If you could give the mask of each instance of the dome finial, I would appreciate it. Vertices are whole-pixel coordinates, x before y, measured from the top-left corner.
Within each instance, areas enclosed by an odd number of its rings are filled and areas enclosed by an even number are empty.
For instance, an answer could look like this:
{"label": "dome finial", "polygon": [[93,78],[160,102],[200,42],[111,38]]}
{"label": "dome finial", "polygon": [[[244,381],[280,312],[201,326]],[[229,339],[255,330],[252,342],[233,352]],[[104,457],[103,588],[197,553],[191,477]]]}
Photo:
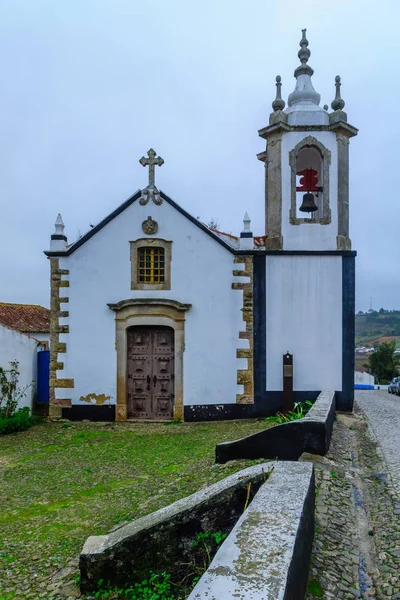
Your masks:
{"label": "dome finial", "polygon": [[277,75],[276,78],[276,97],[274,101],[272,103],[272,107],[274,111],[283,110],[285,107],[285,101],[282,99],[281,94],[281,89],[282,85],[281,80],[281,76]]}
{"label": "dome finial", "polygon": [[313,87],[311,77],[313,75],[314,71],[308,63],[307,65],[311,53],[308,47],[309,43],[306,37],[306,29],[302,29],[302,38],[299,43],[300,47],[298,54],[301,64],[294,70],[294,76],[297,80],[295,90],[289,95],[288,102],[289,109],[292,105],[306,104],[319,106],[320,96]]}
{"label": "dome finial", "polygon": [[307,63],[309,58],[311,54],[310,50],[308,48],[309,43],[306,37],[306,29],[302,29],[302,38],[300,42],[299,41],[300,49],[298,53],[298,56],[303,66]]}
{"label": "dome finial", "polygon": [[341,83],[341,78],[338,74],[335,78],[335,86],[336,90],[335,99],[332,101],[331,106],[334,111],[339,110],[343,110],[345,103],[343,99],[342,100],[340,91]]}

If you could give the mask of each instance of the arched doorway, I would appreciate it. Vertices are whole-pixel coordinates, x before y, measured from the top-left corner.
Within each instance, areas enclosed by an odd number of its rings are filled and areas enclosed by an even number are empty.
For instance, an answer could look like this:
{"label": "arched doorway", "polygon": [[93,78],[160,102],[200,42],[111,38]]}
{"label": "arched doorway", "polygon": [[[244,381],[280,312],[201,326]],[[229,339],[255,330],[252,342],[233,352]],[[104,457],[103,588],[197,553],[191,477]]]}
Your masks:
{"label": "arched doorway", "polygon": [[174,380],[174,329],[171,327],[155,325],[156,326],[133,326],[126,329],[127,341],[127,381],[126,394],[127,419],[172,419],[174,414],[175,385]]}
{"label": "arched doorway", "polygon": [[128,369],[127,364],[127,344],[128,340],[127,329],[138,327],[150,328],[149,327],[172,329],[174,333],[173,341],[174,355],[174,386],[173,419],[184,419],[183,378],[183,357],[185,345],[185,314],[191,308],[191,304],[184,304],[172,299],[146,298],[132,298],[108,304],[109,308],[115,312],[117,364],[117,391],[116,420],[121,421],[128,419],[127,392]]}

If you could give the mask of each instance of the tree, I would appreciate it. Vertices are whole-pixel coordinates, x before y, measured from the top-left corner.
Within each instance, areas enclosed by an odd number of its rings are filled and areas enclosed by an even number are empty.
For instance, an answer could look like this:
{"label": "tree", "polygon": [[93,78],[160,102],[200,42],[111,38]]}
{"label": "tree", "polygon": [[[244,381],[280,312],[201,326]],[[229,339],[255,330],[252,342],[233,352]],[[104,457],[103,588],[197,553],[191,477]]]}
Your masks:
{"label": "tree", "polygon": [[400,357],[394,354],[396,349],[396,341],[392,340],[391,342],[384,342],[370,354],[368,362],[366,365],[370,371],[377,379],[378,383],[382,383],[384,380],[389,381],[394,377],[399,374],[400,362]]}

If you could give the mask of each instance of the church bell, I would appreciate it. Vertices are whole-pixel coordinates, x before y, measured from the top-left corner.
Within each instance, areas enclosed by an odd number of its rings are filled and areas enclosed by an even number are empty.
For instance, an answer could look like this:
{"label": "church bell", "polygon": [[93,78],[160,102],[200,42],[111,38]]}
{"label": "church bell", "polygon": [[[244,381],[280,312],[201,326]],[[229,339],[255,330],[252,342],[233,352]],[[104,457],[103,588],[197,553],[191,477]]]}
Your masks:
{"label": "church bell", "polygon": [[314,195],[310,192],[306,192],[308,193],[304,194],[302,203],[299,209],[302,212],[314,212],[319,209],[318,208],[314,200]]}

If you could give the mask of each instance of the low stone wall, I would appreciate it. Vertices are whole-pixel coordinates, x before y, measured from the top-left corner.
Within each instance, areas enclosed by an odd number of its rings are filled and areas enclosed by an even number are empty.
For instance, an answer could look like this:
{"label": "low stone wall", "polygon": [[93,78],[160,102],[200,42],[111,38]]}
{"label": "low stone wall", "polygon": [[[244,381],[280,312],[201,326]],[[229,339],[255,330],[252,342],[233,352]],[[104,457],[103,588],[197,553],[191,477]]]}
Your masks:
{"label": "low stone wall", "polygon": [[332,433],[332,429],[335,416],[335,391],[322,391],[307,415],[302,419],[276,426],[235,441],[221,443],[216,446],[216,463],[222,463],[236,459],[252,459],[263,458],[287,460],[298,460],[302,453],[306,452],[314,454],[323,455],[328,451]]}
{"label": "low stone wall", "polygon": [[303,600],[306,589],[314,530],[314,510],[315,494],[314,473],[312,463],[296,463],[277,463],[272,474],[259,490],[250,505],[237,522],[230,534],[216,554],[208,569],[194,589],[188,600],[206,599],[211,600]]}
{"label": "low stone wall", "polygon": [[164,571],[174,574],[182,563],[189,563],[193,552],[193,544],[199,532],[218,531],[228,534],[232,529],[243,511],[246,501],[249,483],[251,483],[251,500],[263,482],[270,464],[252,466],[226,478],[192,495],[118,529],[107,535],[88,537],[80,557],[81,587],[82,592],[97,590],[98,581],[102,579],[114,585],[122,586],[142,580],[149,576],[150,570],[159,573]]}

